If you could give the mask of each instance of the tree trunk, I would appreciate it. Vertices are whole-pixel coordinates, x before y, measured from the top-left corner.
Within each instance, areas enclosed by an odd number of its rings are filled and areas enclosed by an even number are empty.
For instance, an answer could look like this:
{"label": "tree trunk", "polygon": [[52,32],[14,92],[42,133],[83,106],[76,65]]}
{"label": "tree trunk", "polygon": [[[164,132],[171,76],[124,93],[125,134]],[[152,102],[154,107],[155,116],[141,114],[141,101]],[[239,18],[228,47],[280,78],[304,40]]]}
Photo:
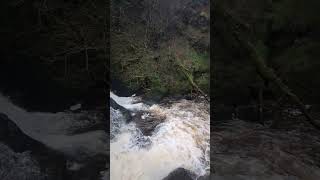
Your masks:
{"label": "tree trunk", "polygon": [[309,114],[305,106],[297,95],[296,95],[290,90],[274,72],[271,68],[267,66],[264,60],[258,53],[254,45],[249,41],[244,39],[240,37],[239,33],[237,30],[239,25],[240,26],[246,30],[249,35],[252,30],[250,26],[234,16],[226,10],[222,8],[219,4],[215,4],[215,9],[225,17],[231,20],[232,20],[235,25],[233,34],[238,41],[248,50],[251,56],[251,58],[249,58],[253,63],[257,70],[257,71],[262,79],[269,82],[274,83],[280,90],[282,92],[291,100],[298,105],[299,108],[306,118],[308,122],[314,126],[318,129],[320,129],[320,123],[314,120]]}
{"label": "tree trunk", "polygon": [[318,129],[320,129],[320,124],[311,117],[307,110],[305,106],[298,96],[292,92],[290,88],[282,82],[282,80],[278,77],[277,76],[271,68],[267,66],[264,60],[257,52],[254,46],[249,42],[248,41],[247,46],[249,51],[252,57],[250,58],[252,61],[262,79],[266,81],[274,83],[280,90],[280,91],[288,96],[290,100],[297,104],[300,110],[304,115],[309,123],[316,127]]}
{"label": "tree trunk", "polygon": [[86,71],[89,72],[89,62],[88,51],[86,47],[85,51],[86,65]]}
{"label": "tree trunk", "polygon": [[65,76],[65,80],[69,79],[68,78],[68,59],[66,55],[65,57],[65,61],[64,59],[65,63],[64,65],[65,69],[65,73],[64,71]]}
{"label": "tree trunk", "polygon": [[262,125],[263,123],[263,105],[264,107],[263,102],[263,87],[260,87],[259,89],[258,104],[258,109],[259,113],[258,111],[259,117],[259,121]]}
{"label": "tree trunk", "polygon": [[188,72],[188,69],[185,67],[180,63],[178,63],[178,65],[181,69],[184,74],[188,80],[189,82],[192,86],[194,88],[209,102],[210,102],[209,98],[207,96],[201,89],[193,80],[192,74],[191,76]]}

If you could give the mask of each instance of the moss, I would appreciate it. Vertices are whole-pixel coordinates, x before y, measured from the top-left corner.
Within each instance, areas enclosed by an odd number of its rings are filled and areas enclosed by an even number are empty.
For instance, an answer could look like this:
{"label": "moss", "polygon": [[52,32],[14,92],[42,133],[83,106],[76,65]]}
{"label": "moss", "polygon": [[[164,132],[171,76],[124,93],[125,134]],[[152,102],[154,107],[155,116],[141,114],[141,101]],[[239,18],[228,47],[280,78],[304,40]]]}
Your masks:
{"label": "moss", "polygon": [[195,51],[194,50],[190,50],[189,53],[189,57],[192,61],[192,67],[193,67],[195,72],[208,72],[210,70],[209,57],[207,54],[199,54]]}
{"label": "moss", "polygon": [[[131,51],[122,51],[122,56],[114,58],[113,64],[115,65],[114,71],[119,71],[118,74],[125,83],[132,89],[136,90],[142,88],[148,95],[155,94],[161,95],[170,94],[181,94],[188,93],[193,89],[184,75],[179,70],[177,66],[177,61],[180,61],[168,49],[164,49],[156,52],[150,50],[130,52]],[[200,82],[204,90],[209,83],[209,65],[208,56],[199,54],[192,50],[185,57],[187,58],[181,61],[187,66],[191,73],[193,78]],[[132,58],[136,57],[140,57],[133,61],[128,61],[128,57]],[[127,57],[126,61],[123,57]]]}
{"label": "moss", "polygon": [[[193,80],[199,82],[201,87],[208,93],[209,75],[209,56],[203,51],[198,50],[206,48],[199,48],[198,42],[202,42],[203,39],[209,40],[207,38],[209,32],[203,32],[195,27],[189,32],[185,33],[189,22],[179,21],[180,24],[173,24],[178,22],[173,21],[168,31],[165,28],[158,32],[154,29],[149,29],[150,31],[146,32],[146,27],[145,23],[138,20],[133,21],[124,21],[124,19],[134,19],[134,17],[122,17],[122,23],[124,26],[118,31],[111,32],[111,74],[115,76],[127,85],[132,91],[142,90],[148,96],[158,96],[182,94],[190,93],[193,88],[185,74],[180,71],[178,64],[181,63],[188,69]],[[148,35],[151,31],[155,31],[150,40]],[[184,13],[177,12],[176,16],[185,16]],[[207,14],[201,14],[201,10],[196,10],[202,16],[207,16]],[[207,47],[208,43],[204,43],[203,47]],[[179,30],[178,26],[184,27]],[[150,43],[150,41],[155,41],[155,43]],[[128,27],[131,22],[133,24]],[[192,18],[190,15],[188,18]]]}

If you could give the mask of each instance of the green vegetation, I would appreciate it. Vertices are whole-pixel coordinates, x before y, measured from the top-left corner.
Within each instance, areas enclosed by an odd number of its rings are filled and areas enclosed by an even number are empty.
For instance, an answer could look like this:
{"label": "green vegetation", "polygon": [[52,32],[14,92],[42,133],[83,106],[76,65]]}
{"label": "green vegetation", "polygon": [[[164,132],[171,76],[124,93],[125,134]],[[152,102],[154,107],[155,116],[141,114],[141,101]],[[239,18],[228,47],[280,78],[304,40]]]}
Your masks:
{"label": "green vegetation", "polygon": [[[213,68],[214,94],[217,103],[232,104],[245,104],[249,103],[250,95],[250,90],[248,86],[261,83],[262,79],[257,72],[256,68],[252,63],[250,53],[243,42],[249,42],[253,44],[257,53],[293,91],[307,103],[315,104],[319,102],[319,98],[320,82],[317,69],[320,68],[319,59],[319,37],[320,19],[316,12],[320,6],[319,1],[314,0],[306,2],[302,2],[298,0],[261,1],[247,0],[239,2],[232,0],[219,0],[214,2],[215,11],[212,14],[214,18],[213,30],[214,43],[212,45],[215,53],[213,54],[214,64]],[[272,87],[271,88],[275,94],[282,95],[276,88]]]}
{"label": "green vegetation", "polygon": [[[208,43],[202,41],[204,37],[209,38],[209,25],[208,23],[201,27],[190,22],[197,22],[201,19],[209,22],[208,16],[204,16],[208,4],[189,2],[190,3],[187,7],[191,8],[190,4],[194,6],[196,10],[190,9],[183,9],[179,6],[159,18],[158,13],[164,13],[167,9],[157,9],[153,7],[171,6],[171,3],[161,4],[162,2],[155,1],[143,2],[142,3],[132,4],[128,7],[126,3],[122,3],[114,4],[113,13],[116,14],[121,10],[123,15],[120,19],[114,19],[111,30],[111,75],[122,81],[130,88],[136,91],[141,90],[148,96],[161,96],[180,94],[188,94],[192,93],[199,94],[199,90],[191,83],[196,83],[200,90],[208,94],[209,90],[209,82],[210,62]],[[184,66],[188,76],[182,71],[180,65]],[[192,10],[195,16],[190,16],[187,12]],[[185,34],[184,29],[191,31]],[[186,22],[178,21],[184,18]],[[139,12],[136,12],[137,9],[143,9]],[[170,22],[168,18],[175,19]],[[132,3],[131,1],[125,1]]]}
{"label": "green vegetation", "polygon": [[[69,1],[59,0],[49,1],[36,0],[34,1],[5,1],[1,2],[0,11],[0,17],[2,24],[0,29],[1,33],[1,60],[0,65],[2,76],[2,81],[0,89],[9,93],[9,95],[18,99],[30,92],[40,99],[42,103],[47,104],[54,101],[58,103],[63,101],[68,97],[67,103],[81,102],[95,106],[100,106],[105,104],[105,100],[100,97],[105,97],[107,63],[109,56],[108,47],[109,15],[107,2],[99,0],[88,1],[80,0]],[[19,86],[15,92],[6,89],[8,87]],[[42,79],[41,83],[36,79]],[[55,105],[59,107],[63,105]]]}

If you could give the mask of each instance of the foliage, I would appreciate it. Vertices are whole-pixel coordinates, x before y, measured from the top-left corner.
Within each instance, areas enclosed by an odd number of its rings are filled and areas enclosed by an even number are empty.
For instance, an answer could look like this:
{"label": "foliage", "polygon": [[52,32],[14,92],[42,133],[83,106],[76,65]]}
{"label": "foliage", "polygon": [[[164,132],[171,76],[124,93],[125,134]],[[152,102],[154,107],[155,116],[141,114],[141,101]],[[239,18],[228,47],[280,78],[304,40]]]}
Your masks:
{"label": "foliage", "polygon": [[303,97],[310,103],[318,103],[319,95],[311,92],[316,92],[320,90],[320,80],[313,78],[318,76],[318,72],[314,69],[319,69],[320,65],[318,62],[319,56],[319,36],[317,35],[319,30],[320,19],[317,13],[319,5],[319,1],[313,0],[306,2],[295,0],[261,1],[247,0],[243,1],[227,0],[225,1],[219,0],[214,2],[215,11],[213,11],[213,16],[215,21],[212,28],[216,30],[213,33],[214,40],[213,47],[214,53],[212,58],[214,59],[213,72],[214,90],[216,102],[236,104],[239,103],[247,103],[250,95],[248,86],[258,83],[261,81],[254,67],[248,60],[251,57],[246,48],[241,45],[239,38],[248,42],[254,42],[256,50],[260,57],[263,57],[268,65],[274,68],[276,72],[294,92]]}
{"label": "foliage", "polygon": [[[209,93],[209,60],[208,51],[198,48],[195,42],[199,41],[207,35],[209,31],[196,31],[198,27],[194,27],[190,24],[191,20],[183,23],[182,19],[192,17],[185,17],[183,6],[177,1],[144,1],[139,4],[130,3],[132,6],[131,10],[124,4],[117,4],[118,12],[122,9],[123,15],[115,21],[119,21],[112,24],[111,33],[111,74],[116,78],[124,82],[127,86],[136,91],[141,91],[150,97],[154,96],[159,97],[167,95],[187,94],[191,92],[197,92],[179,67],[180,62],[188,69],[188,73],[193,80],[198,83],[202,90]],[[196,30],[186,34],[182,33],[185,28]],[[197,16],[203,16],[204,12],[199,10]],[[112,16],[116,18],[117,11],[114,11]],[[133,8],[141,8],[139,12]],[[192,8],[189,4],[187,7]]]}
{"label": "foliage", "polygon": [[[2,24],[1,29],[1,38],[3,42],[1,46],[1,59],[9,64],[17,64],[25,59],[29,65],[41,65],[41,73],[37,68],[37,73],[45,77],[49,76],[47,84],[57,84],[57,89],[67,89],[58,93],[52,89],[49,94],[55,94],[61,97],[63,92],[72,92],[72,94],[67,96],[78,99],[81,96],[90,97],[98,95],[91,92],[99,92],[101,98],[104,93],[104,88],[107,68],[108,52],[108,24],[107,20],[109,15],[106,1],[98,0],[89,1],[77,0],[73,1],[53,0],[36,0],[32,1],[7,1],[1,2],[0,8]],[[39,89],[38,94],[47,93],[39,83],[34,89]],[[7,76],[15,76],[11,71]],[[33,78],[27,81],[32,82]],[[26,92],[21,90],[23,95]],[[19,84],[19,82],[14,83]]]}

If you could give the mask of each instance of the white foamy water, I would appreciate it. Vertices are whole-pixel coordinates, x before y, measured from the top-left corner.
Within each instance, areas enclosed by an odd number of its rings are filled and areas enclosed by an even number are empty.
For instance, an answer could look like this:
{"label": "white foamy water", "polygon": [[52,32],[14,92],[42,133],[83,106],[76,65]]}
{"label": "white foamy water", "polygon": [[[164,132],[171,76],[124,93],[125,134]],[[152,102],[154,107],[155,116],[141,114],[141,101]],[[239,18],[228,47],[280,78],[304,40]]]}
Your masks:
{"label": "white foamy water", "polygon": [[28,112],[12,103],[9,98],[5,97],[0,94],[0,113],[3,113],[7,115],[9,119],[13,121],[23,132],[32,138],[41,142],[47,146],[72,156],[76,156],[79,154],[91,155],[100,154],[106,154],[107,150],[107,135],[104,131],[98,130],[79,134],[71,135],[69,134],[68,129],[78,123],[77,116],[81,116],[81,114],[71,114],[63,112],[56,113],[34,112]]}
{"label": "white foamy water", "polygon": [[110,179],[115,180],[161,180],[176,168],[182,167],[195,173],[199,176],[204,174],[209,171],[209,154],[210,148],[209,144],[210,132],[210,121],[207,105],[185,100],[181,100],[165,106],[155,105],[148,107],[142,103],[134,104],[136,97],[118,97],[112,93],[111,99],[115,97],[114,100],[120,105],[124,107],[137,107],[133,110],[146,110],[153,114],[157,114],[166,117],[164,122],[158,125],[156,129],[151,136],[143,136],[140,131],[133,122],[126,124],[119,111],[110,108],[111,120],[111,129],[115,134],[110,145]]}
{"label": "white foamy water", "polygon": [[117,104],[125,108],[126,109],[133,111],[142,110],[147,110],[148,108],[148,106],[140,102],[139,103],[140,99],[139,97],[120,97],[116,95],[112,92],[110,92],[110,98],[114,100]]}

